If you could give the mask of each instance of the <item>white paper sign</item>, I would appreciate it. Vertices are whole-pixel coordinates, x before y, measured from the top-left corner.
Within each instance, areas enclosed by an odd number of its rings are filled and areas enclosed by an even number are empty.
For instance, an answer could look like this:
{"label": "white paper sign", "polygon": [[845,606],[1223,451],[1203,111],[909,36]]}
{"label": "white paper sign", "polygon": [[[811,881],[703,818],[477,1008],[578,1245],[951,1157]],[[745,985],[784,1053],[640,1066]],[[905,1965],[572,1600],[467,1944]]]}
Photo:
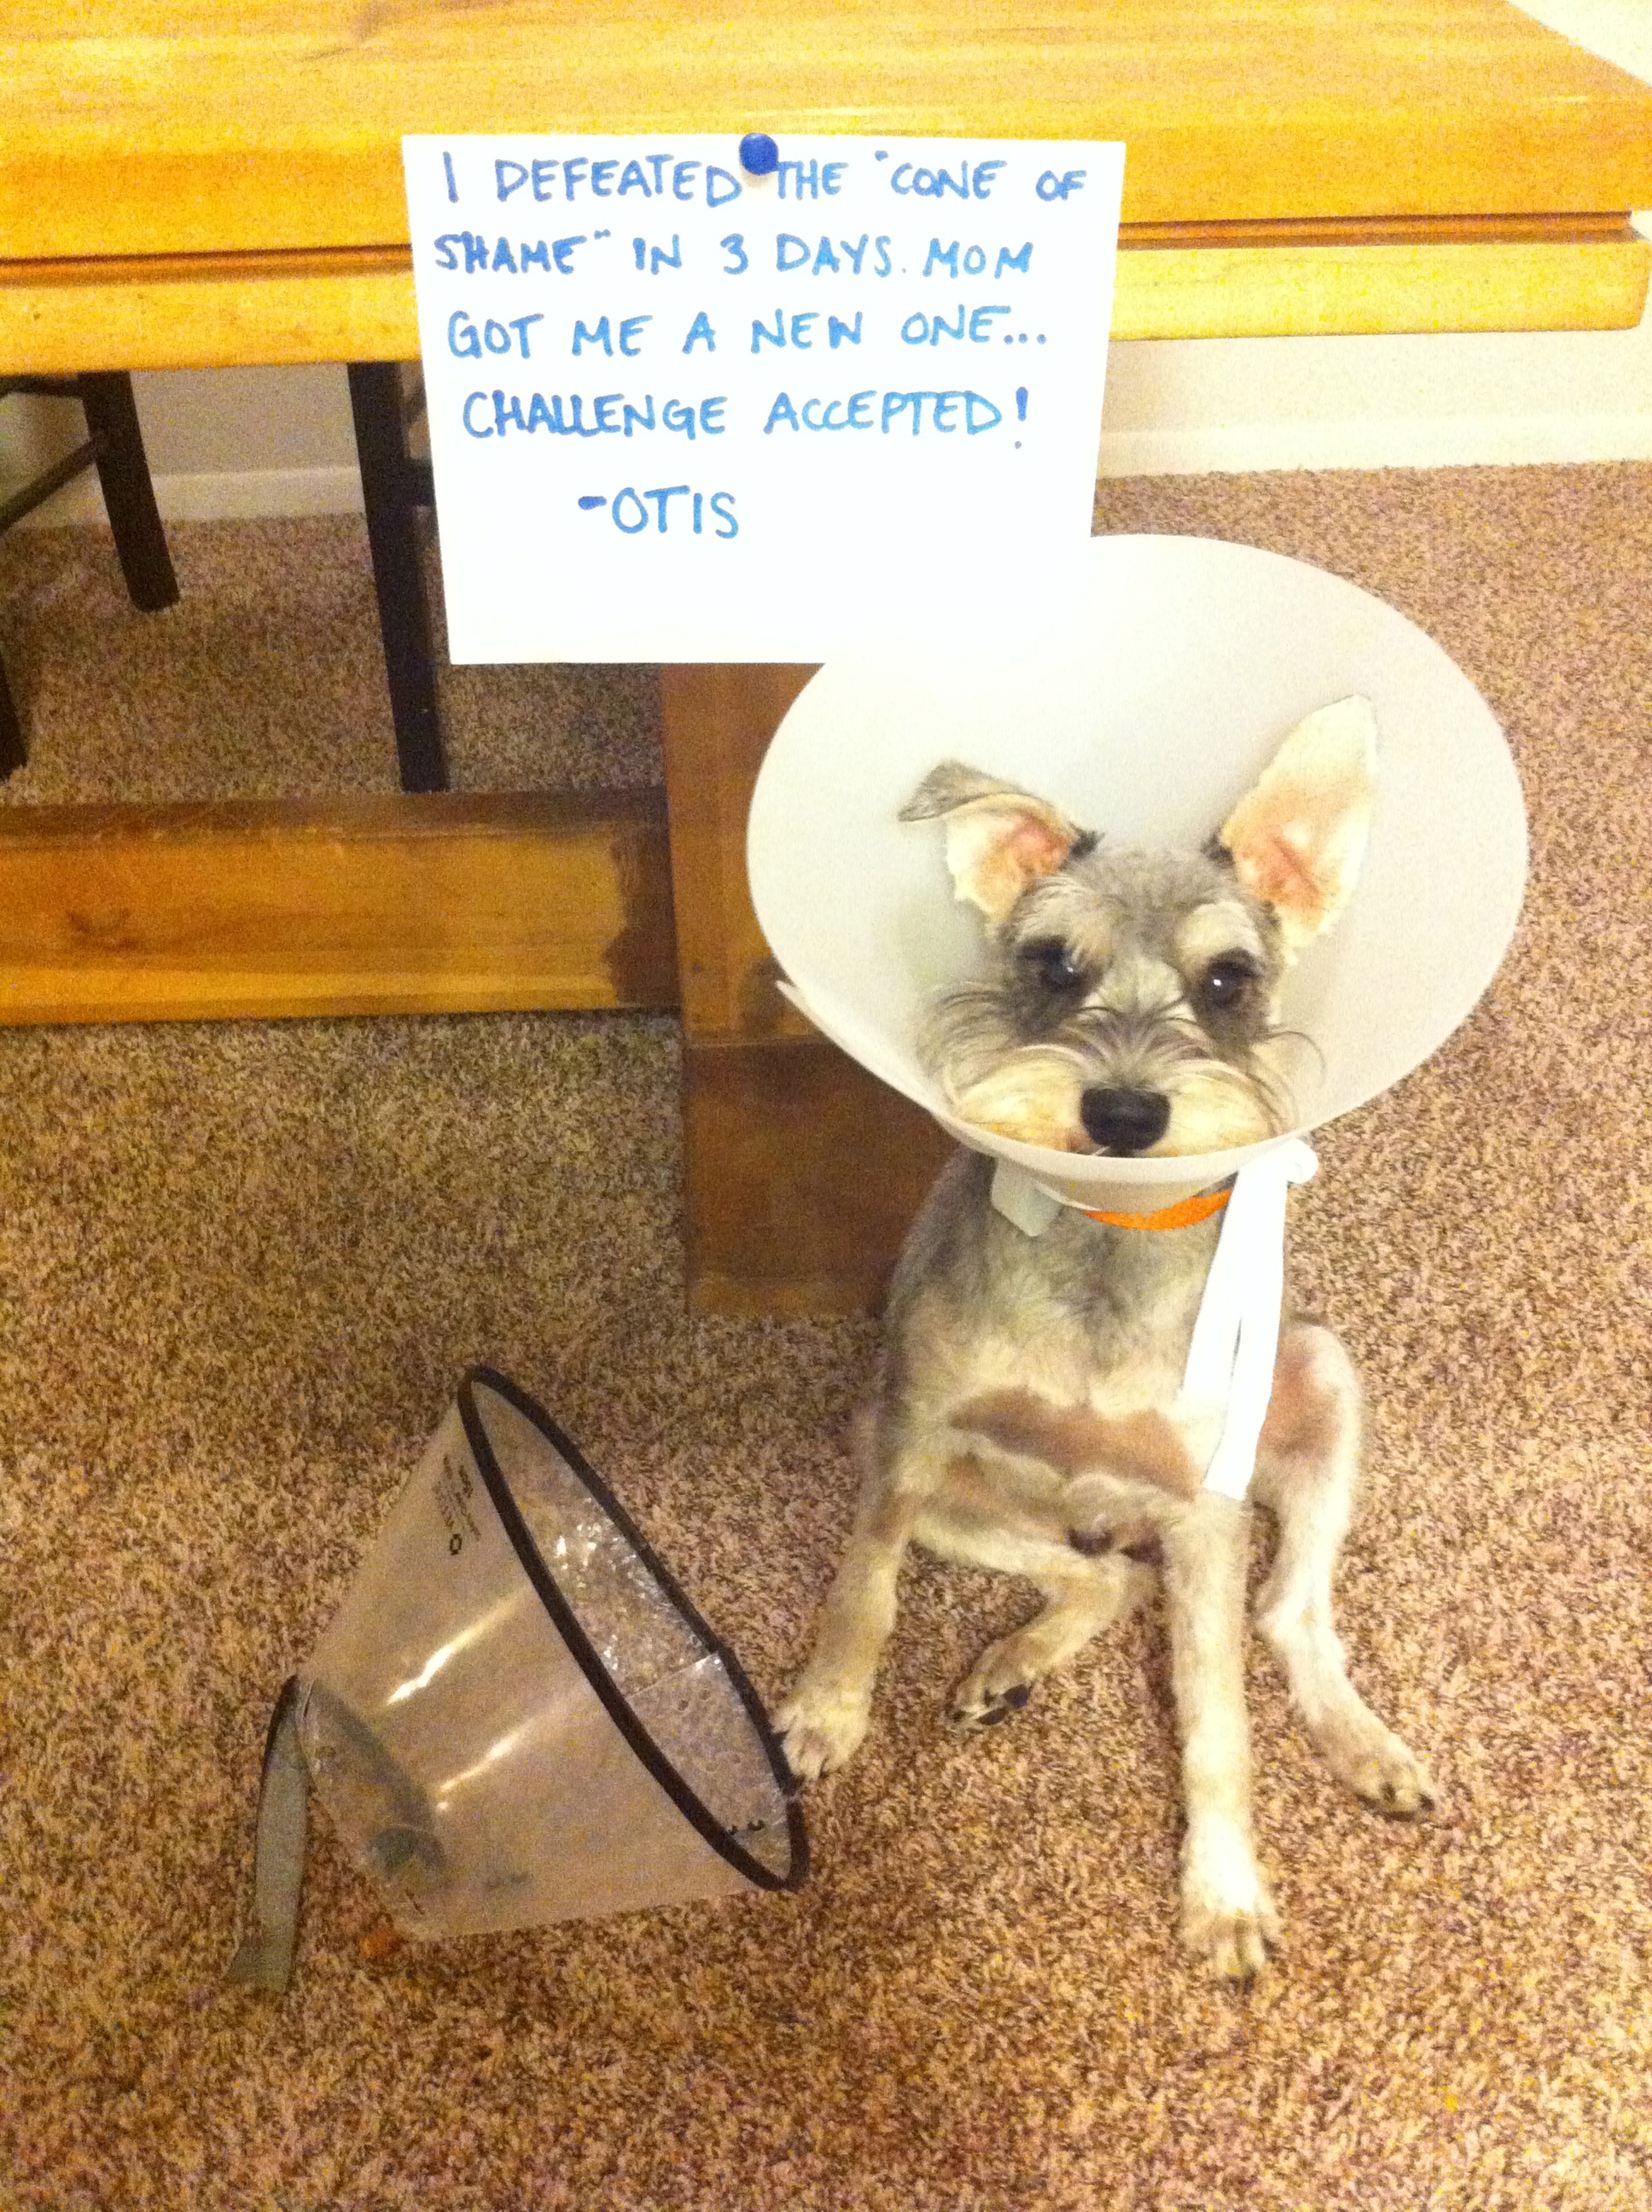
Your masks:
{"label": "white paper sign", "polygon": [[897,635],[942,610],[963,576],[1069,548],[1090,536],[1123,167],[1119,144],[817,137],[780,142],[778,170],[756,179],[724,137],[409,137],[404,147],[451,654],[455,661],[811,660]]}

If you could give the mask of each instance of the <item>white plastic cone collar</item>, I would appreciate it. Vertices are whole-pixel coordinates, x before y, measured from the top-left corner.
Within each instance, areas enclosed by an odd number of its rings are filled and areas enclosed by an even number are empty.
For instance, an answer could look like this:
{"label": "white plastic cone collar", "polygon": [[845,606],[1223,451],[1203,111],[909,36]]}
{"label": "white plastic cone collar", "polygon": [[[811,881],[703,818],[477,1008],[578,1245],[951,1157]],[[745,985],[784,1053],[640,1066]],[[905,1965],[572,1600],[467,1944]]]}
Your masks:
{"label": "white plastic cone collar", "polygon": [[968,1144],[1015,1163],[1067,1203],[1142,1210],[1175,1201],[1234,1172],[1266,1145],[1184,1158],[1102,1159],[1028,1146],[960,1124],[915,1055],[918,1018],[933,990],[978,970],[984,957],[979,916],[954,900],[938,825],[897,819],[924,774],[952,757],[1051,800],[1080,824],[1120,843],[1204,842],[1257,777],[1287,732],[1312,710],[1356,692],[1373,702],[1378,732],[1378,799],[1364,866],[1346,913],[1289,973],[1281,1019],[1314,1041],[1293,1058],[1294,1135],[1301,1135],[1387,1090],[1435,1051],[1468,1014],[1494,975],[1514,930],[1523,892],[1527,849],[1524,805],[1507,744],[1486,702],[1439,645],[1390,606],[1328,571],[1256,549],[1188,537],[1103,537],[1051,572],[998,581],[944,634],[926,633],[901,655],[829,663],[806,686],[778,731],[759,775],[749,822],[748,860],[756,917],[799,1004],[824,1034]]}

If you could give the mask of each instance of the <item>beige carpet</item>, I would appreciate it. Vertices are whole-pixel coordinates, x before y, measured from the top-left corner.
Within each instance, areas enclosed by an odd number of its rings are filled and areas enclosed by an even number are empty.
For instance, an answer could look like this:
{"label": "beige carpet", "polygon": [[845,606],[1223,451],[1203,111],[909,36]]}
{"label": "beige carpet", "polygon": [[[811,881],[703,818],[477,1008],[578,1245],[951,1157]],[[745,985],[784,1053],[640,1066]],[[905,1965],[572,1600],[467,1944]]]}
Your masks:
{"label": "beige carpet", "polygon": [[[176,524],[167,532],[183,599],[159,617],[133,611],[107,542],[87,529],[33,530],[0,538],[0,645],[14,696],[33,732],[28,766],[1,788],[7,798],[45,802],[299,796],[394,790],[397,772],[365,526],[353,517],[222,525]],[[657,689],[651,671],[596,666],[452,669],[439,662],[439,692],[453,781],[470,788],[646,785],[661,781]],[[440,631],[441,597],[433,547],[427,563],[430,604]]]}
{"label": "beige carpet", "polygon": [[[3,1704],[0,1753],[0,2202],[9,2212],[1333,2212],[1339,2207],[1599,2212],[1652,2204],[1649,1639],[1652,781],[1652,467],[1116,483],[1102,488],[1101,526],[1208,532],[1299,552],[1372,586],[1432,630],[1484,688],[1512,736],[1533,814],[1534,879],[1517,945],[1484,1006],[1432,1066],[1331,1132],[1297,1243],[1302,1287],[1350,1339],[1374,1401],[1368,1502],[1340,1583],[1343,1627],[1364,1691],[1435,1762],[1448,1802],[1426,1826],[1387,1825],[1338,1792],[1310,1753],[1260,1648],[1252,1665],[1262,1842],[1289,1928],[1288,1953],[1248,1996],[1213,1986],[1173,1941],[1176,1792],[1159,1622],[1137,1620],[1002,1730],[959,1741],[939,1724],[944,1686],[1029,1601],[1015,1585],[915,1561],[865,1753],[809,1800],[816,1875],[801,1894],[373,1954],[377,1905],[316,1820],[298,1978],[281,2004],[222,1984],[243,1910],[260,1737],[276,1686],[311,1649],[465,1364],[486,1357],[550,1403],[773,1696],[798,1659],[850,1504],[841,1433],[873,1341],[865,1325],[691,1323],[682,1310],[675,1027],[665,1019],[519,1018],[0,1033]],[[0,644],[35,721],[35,758],[14,796],[385,785],[389,741],[358,526],[325,522],[179,530],[184,605],[160,618],[131,616],[95,532],[15,533],[0,547]],[[653,742],[645,673],[523,671],[454,679],[465,779],[647,777]]]}

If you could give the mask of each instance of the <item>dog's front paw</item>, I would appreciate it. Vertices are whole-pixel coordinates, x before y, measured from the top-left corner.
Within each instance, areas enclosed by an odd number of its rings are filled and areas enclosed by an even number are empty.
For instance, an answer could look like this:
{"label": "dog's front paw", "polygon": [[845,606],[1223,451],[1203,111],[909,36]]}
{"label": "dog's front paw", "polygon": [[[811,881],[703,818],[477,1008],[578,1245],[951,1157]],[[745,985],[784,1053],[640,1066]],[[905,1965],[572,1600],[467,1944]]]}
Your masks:
{"label": "dog's front paw", "polygon": [[1246,1840],[1236,1832],[1224,1829],[1188,1841],[1181,1883],[1181,1939],[1188,1949],[1207,1960],[1215,1973],[1229,1981],[1247,1982],[1260,1972],[1280,1938],[1280,1926],[1272,1900]]}
{"label": "dog's front paw", "polygon": [[810,1684],[805,1680],[777,1711],[775,1723],[790,1770],[799,1781],[813,1781],[842,1765],[853,1756],[865,1735],[870,1718],[870,1695],[842,1683]]}

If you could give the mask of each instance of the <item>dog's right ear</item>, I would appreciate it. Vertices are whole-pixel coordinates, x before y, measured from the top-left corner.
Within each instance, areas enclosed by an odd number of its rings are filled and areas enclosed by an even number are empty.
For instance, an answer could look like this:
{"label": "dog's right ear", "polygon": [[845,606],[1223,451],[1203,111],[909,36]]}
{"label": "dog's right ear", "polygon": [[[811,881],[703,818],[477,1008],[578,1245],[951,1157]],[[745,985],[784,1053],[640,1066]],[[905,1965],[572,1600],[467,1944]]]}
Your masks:
{"label": "dog's right ear", "polygon": [[1087,837],[1051,805],[955,762],[944,762],[930,772],[901,813],[902,821],[944,820],[947,860],[957,897],[975,905],[993,925],[1005,921],[1030,884],[1054,872]]}

